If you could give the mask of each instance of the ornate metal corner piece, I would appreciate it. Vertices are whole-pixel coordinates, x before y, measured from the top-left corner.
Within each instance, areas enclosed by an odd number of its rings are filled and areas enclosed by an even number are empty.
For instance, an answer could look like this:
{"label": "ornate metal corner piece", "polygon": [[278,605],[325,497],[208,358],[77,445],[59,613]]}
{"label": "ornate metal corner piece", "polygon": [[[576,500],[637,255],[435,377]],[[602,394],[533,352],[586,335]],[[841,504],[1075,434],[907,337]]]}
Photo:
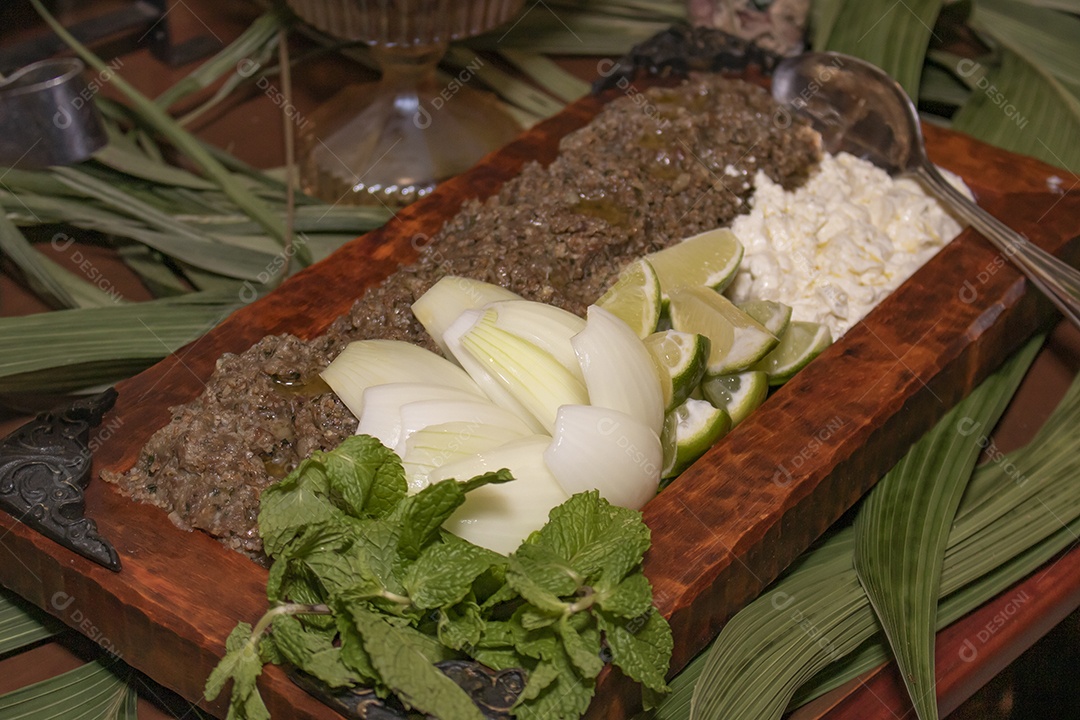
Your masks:
{"label": "ornate metal corner piece", "polygon": [[96,523],[85,516],[84,490],[90,480],[91,456],[90,430],[101,422],[104,415],[115,403],[117,392],[111,388],[99,395],[78,401],[64,409],[41,414],[0,441],[0,507],[19,521],[67,548],[113,571],[121,570],[120,558],[112,545],[98,534]]}
{"label": "ornate metal corner piece", "polygon": [[606,67],[599,67],[600,78],[593,83],[592,92],[598,94],[606,90],[632,81],[639,71],[656,76],[669,75],[684,76],[691,72],[742,72],[754,66],[769,74],[783,57],[750,41],[716,28],[676,24],[635,45],[627,54]]}

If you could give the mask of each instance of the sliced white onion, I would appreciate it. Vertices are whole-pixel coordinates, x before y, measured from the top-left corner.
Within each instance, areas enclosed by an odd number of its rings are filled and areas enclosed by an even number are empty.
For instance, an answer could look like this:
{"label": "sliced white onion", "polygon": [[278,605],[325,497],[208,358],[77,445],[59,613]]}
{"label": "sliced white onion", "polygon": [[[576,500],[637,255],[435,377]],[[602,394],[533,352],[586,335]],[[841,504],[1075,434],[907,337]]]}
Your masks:
{"label": "sliced white onion", "polygon": [[449,327],[464,311],[479,308],[491,302],[521,299],[518,295],[503,287],[485,282],[457,276],[446,276],[441,279],[412,304],[411,308],[414,315],[445,354],[450,355],[442,336]]}
{"label": "sliced white onion", "polygon": [[544,464],[543,454],[551,439],[546,436],[537,436],[515,441],[455,463],[444,465],[430,474],[431,483],[449,477],[465,480],[484,473],[506,468],[515,476],[514,482],[485,486],[469,493],[465,501],[444,524],[445,529],[471,542],[506,555],[517,549],[523,539],[546,523],[549,511],[569,498]]}
{"label": "sliced white onion", "polygon": [[579,364],[570,342],[571,338],[586,327],[585,320],[565,310],[545,303],[523,300],[509,300],[492,303],[484,307],[497,311],[496,327],[507,331],[531,343],[550,354],[579,380],[585,382]]}
{"label": "sliced white onion", "polygon": [[416,492],[428,485],[429,474],[435,469],[478,453],[493,449],[514,440],[529,436],[530,432],[503,425],[483,424],[465,421],[453,421],[429,426],[412,433],[405,442],[402,460],[410,492]]}
{"label": "sliced white onion", "polygon": [[544,454],[545,462],[567,495],[595,489],[612,504],[635,509],[639,509],[657,493],[662,465],[662,450],[658,435],[646,425],[630,415],[604,407],[579,405],[568,405],[559,410],[552,441]]}
{"label": "sliced white onion", "polygon": [[367,387],[362,396],[362,411],[356,433],[370,435],[380,440],[382,444],[390,448],[396,447],[401,439],[402,420],[401,415],[401,407],[406,404],[426,400],[478,401],[478,394],[456,388],[426,383],[389,383]]}
{"label": "sliced white onion", "polygon": [[450,352],[485,395],[494,403],[518,416],[530,426],[537,433],[544,432],[544,428],[535,418],[499,381],[484,363],[476,358],[463,347],[462,339],[484,315],[484,310],[470,310],[462,313],[447,330],[443,337]]}
{"label": "sliced white onion", "polygon": [[470,401],[446,400],[428,400],[409,403],[401,406],[400,410],[401,422],[401,431],[398,443],[394,448],[398,455],[403,457],[407,449],[407,441],[415,433],[430,426],[453,422],[462,422],[477,425],[492,425],[504,427],[520,436],[526,436],[534,433],[533,429],[515,414],[484,399],[478,398]]}
{"label": "sliced white onion", "polygon": [[641,341],[629,326],[610,312],[593,305],[588,308],[586,328],[574,337],[571,342],[583,373],[591,404],[623,412],[639,420],[659,436],[664,422],[664,403],[662,390],[650,354]]}
{"label": "sliced white onion", "polygon": [[403,341],[383,340],[364,340],[351,343],[319,374],[355,416],[360,417],[363,411],[363,393],[368,387],[390,383],[427,383],[452,387],[482,397],[483,393],[473,380],[460,367],[430,351]]}
{"label": "sliced white onion", "polygon": [[497,404],[518,414],[538,432],[550,433],[558,406],[565,403],[588,402],[588,396],[584,385],[549,353],[513,334],[495,326],[496,310],[488,309],[479,311],[466,311],[451,327],[444,336],[451,351],[484,392]]}
{"label": "sliced white onion", "polygon": [[[496,310],[488,309],[479,312],[468,329],[455,324],[446,335],[448,344],[463,366],[493,401],[516,412],[524,412],[542,431],[550,433],[558,407],[563,404],[588,402],[588,395],[584,385],[550,354],[531,343],[495,325]],[[471,310],[461,317],[466,322],[474,318]]]}

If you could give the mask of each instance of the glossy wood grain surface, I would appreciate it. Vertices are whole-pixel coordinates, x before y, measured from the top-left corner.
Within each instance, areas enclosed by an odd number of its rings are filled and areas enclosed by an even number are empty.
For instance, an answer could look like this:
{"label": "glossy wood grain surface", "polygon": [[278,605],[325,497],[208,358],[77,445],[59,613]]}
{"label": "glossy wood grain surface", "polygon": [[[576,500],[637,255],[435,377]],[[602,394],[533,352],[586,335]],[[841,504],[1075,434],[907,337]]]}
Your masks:
{"label": "glossy wood grain surface", "polygon": [[[844,512],[939,417],[1050,316],[1049,306],[973,232],[965,232],[860,324],[799,375],[644,510],[655,541],[645,563],[661,610],[671,621],[676,639],[675,670],[702,648],[734,611],[754,595]],[[189,699],[198,699],[206,676],[221,654],[225,637],[238,620],[254,621],[265,608],[265,571],[204,535],[180,531],[156,508],[132,503],[96,480],[88,493],[88,510],[120,553],[125,570],[116,575],[58,547],[2,515],[0,525],[10,557],[0,565],[1,583],[72,624],[73,607],[133,665]],[[119,387],[120,400],[101,430],[103,442],[95,457],[96,470],[129,468],[146,439],[169,420],[169,407],[196,398],[221,352],[240,352],[267,333],[290,332],[307,338],[318,334],[365,289],[409,261],[466,199],[490,195],[528,160],[551,161],[560,137],[586,123],[601,107],[600,100],[581,100],[407,210],[384,228],[350,243],[330,259],[291,278],[272,294],[243,308],[199,340]],[[1080,232],[1080,196],[1054,194],[1046,184],[1054,169],[947,132],[927,128],[932,158],[964,176],[986,207],[1050,251],[1059,252]],[[334,717],[271,667],[260,684],[275,718]],[[632,711],[637,693],[611,672],[603,675],[593,716],[618,717]],[[73,600],[61,609],[57,592]]]}

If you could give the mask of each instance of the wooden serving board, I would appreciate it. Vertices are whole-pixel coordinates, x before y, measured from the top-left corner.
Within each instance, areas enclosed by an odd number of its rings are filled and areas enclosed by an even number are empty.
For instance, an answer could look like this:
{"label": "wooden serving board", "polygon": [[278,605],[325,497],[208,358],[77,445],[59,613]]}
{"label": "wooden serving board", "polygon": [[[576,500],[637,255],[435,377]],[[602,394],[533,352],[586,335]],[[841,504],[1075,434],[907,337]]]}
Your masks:
{"label": "wooden serving board", "polygon": [[[1050,307],[975,233],[968,230],[644,509],[654,537],[645,569],[654,586],[658,608],[671,620],[676,642],[673,670],[678,670],[714,636],[726,619],[762,589],[864,493],[924,431],[1051,316]],[[205,535],[181,531],[157,508],[133,503],[96,479],[87,492],[87,511],[119,553],[124,569],[117,575],[54,544],[5,515],[0,515],[0,534],[9,556],[0,566],[0,583],[117,651],[125,661],[194,702],[200,699],[204,680],[223,653],[224,639],[238,620],[255,621],[265,609],[266,571]],[[466,199],[491,195],[527,161],[550,162],[562,136],[586,124],[613,95],[580,100],[406,210],[384,228],[347,244],[331,258],[296,275],[268,296],[241,309],[203,337],[138,376],[119,384],[119,403],[106,418],[94,470],[127,470],[150,435],[170,420],[169,408],[196,398],[222,352],[241,352],[266,334],[289,332],[308,339],[322,332],[362,291],[416,258],[417,237],[433,237]],[[1050,252],[1071,252],[1067,242],[1080,234],[1080,193],[1054,194],[1047,184],[1055,169],[942,130],[926,128],[932,159],[965,178],[984,206]],[[337,716],[294,686],[277,668],[269,668],[259,683],[272,714],[281,718],[324,718]],[[633,711],[639,693],[614,672],[601,675],[593,717],[621,717]],[[221,698],[208,709],[225,714]]]}

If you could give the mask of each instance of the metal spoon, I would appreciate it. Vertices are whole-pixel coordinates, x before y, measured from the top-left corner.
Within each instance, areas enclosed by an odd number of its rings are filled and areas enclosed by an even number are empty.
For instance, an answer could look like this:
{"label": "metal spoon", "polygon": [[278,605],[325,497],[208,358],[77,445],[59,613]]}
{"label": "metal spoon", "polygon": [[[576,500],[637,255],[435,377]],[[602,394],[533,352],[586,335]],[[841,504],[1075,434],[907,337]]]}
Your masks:
{"label": "metal spoon", "polygon": [[982,209],[944,179],[927,157],[916,109],[901,86],[882,70],[858,58],[838,53],[806,53],[783,61],[774,70],[771,93],[779,103],[808,118],[822,137],[824,149],[831,153],[844,151],[874,163],[892,175],[906,175],[918,178],[935,195],[974,227],[1018,267],[1074,325],[1080,327],[1080,272],[1038,247]]}

